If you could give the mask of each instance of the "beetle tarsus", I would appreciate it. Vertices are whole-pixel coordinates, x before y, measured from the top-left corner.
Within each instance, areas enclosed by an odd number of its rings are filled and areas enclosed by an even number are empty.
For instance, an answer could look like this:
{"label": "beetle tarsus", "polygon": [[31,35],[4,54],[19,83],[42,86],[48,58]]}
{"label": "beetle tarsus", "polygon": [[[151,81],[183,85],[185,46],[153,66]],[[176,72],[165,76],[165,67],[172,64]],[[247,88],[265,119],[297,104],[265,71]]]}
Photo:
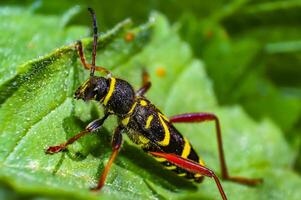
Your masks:
{"label": "beetle tarsus", "polygon": [[65,150],[65,146],[61,145],[57,145],[59,146],[52,146],[48,147],[45,151],[46,154],[54,154],[62,151]]}

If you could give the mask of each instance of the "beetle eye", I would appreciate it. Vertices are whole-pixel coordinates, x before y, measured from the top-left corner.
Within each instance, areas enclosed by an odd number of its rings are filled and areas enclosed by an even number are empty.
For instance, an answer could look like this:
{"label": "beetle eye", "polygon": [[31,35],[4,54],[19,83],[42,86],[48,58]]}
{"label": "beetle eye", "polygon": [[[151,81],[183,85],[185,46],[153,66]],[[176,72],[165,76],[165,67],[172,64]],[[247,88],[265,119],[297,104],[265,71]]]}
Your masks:
{"label": "beetle eye", "polygon": [[95,87],[94,87],[93,91],[95,92],[99,90],[99,87],[97,86]]}

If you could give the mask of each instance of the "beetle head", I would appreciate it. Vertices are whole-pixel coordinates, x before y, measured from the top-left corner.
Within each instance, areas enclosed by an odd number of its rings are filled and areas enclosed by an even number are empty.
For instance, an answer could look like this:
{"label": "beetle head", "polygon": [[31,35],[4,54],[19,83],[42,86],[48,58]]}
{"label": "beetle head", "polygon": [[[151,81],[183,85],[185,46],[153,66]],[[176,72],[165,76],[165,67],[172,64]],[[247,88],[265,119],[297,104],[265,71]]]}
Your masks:
{"label": "beetle head", "polygon": [[76,90],[75,95],[75,99],[83,99],[84,101],[95,100],[100,101],[106,95],[107,91],[108,84],[107,83],[107,79],[103,77],[100,77],[92,76],[88,79]]}

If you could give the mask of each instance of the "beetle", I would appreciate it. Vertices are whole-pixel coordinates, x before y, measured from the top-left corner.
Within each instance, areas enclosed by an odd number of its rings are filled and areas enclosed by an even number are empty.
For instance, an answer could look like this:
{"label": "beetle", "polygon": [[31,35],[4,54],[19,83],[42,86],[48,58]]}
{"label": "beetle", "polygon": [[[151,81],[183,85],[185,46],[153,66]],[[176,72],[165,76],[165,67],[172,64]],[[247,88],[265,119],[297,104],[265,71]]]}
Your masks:
{"label": "beetle", "polygon": [[[110,115],[115,115],[118,119],[118,125],[115,130],[112,139],[112,153],[109,160],[104,169],[97,186],[93,190],[98,191],[103,187],[110,168],[122,145],[122,133],[125,132],[134,143],[139,145],[144,151],[152,156],[169,170],[172,170],[180,176],[198,182],[202,182],[204,176],[213,178],[215,182],[223,200],[227,198],[219,179],[212,170],[207,167],[198,155],[186,137],[185,137],[174,127],[173,123],[190,123],[210,121],[214,121],[216,129],[219,157],[221,169],[221,175],[223,179],[228,180],[247,185],[255,185],[263,181],[260,179],[250,179],[242,177],[234,177],[229,175],[224,155],[220,123],[218,117],[211,113],[188,113],[178,115],[168,118],[153,104],[143,95],[152,87],[148,73],[144,70],[142,74],[142,87],[136,91],[133,88],[130,83],[122,79],[113,77],[111,72],[105,68],[95,65],[96,54],[98,35],[98,31],[95,12],[90,7],[88,9],[92,17],[93,27],[93,39],[92,64],[88,64],[85,59],[81,41],[76,42],[76,46],[81,62],[85,69],[90,70],[90,77],[75,91],[75,99],[80,99],[86,101],[94,100],[100,102],[104,108],[104,116],[89,123],[85,129],[62,144],[55,146],[51,146],[46,149],[46,153],[51,154],[57,153],[63,150],[80,138],[99,129]],[[94,76],[95,71],[103,72],[107,76]]]}

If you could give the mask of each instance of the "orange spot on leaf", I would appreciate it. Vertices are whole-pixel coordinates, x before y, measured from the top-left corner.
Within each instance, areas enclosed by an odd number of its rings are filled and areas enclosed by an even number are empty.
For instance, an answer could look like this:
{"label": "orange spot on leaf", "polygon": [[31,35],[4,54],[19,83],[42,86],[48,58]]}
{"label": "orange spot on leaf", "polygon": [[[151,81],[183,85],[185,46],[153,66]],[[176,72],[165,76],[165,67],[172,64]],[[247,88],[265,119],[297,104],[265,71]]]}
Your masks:
{"label": "orange spot on leaf", "polygon": [[213,34],[213,32],[214,31],[211,30],[207,31],[206,36],[208,38],[212,38]]}
{"label": "orange spot on leaf", "polygon": [[160,67],[156,69],[156,75],[159,77],[164,77],[166,75],[166,71],[165,68],[161,67]]}
{"label": "orange spot on leaf", "polygon": [[135,39],[135,35],[131,32],[130,32],[126,33],[126,35],[124,36],[124,40],[127,42],[130,42]]}

